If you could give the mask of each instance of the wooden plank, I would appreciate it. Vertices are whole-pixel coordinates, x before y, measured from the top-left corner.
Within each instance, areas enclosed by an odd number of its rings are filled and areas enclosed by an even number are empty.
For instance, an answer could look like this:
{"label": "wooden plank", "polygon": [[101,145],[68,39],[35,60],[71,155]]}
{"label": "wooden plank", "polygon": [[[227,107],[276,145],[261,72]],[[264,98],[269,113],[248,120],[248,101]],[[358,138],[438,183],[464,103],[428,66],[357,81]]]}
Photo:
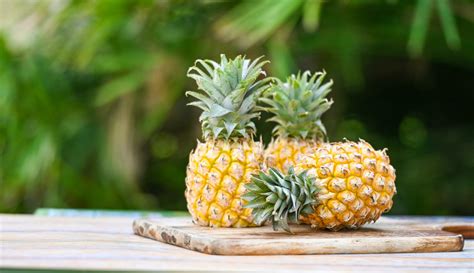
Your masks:
{"label": "wooden plank", "polygon": [[136,234],[166,243],[209,254],[226,255],[290,255],[313,254],[384,253],[461,251],[463,247],[463,239],[461,235],[448,232],[425,225],[413,225],[402,220],[393,221],[381,219],[375,224],[356,230],[345,230],[336,232],[312,229],[306,225],[293,225],[291,228],[294,234],[289,234],[285,232],[274,232],[270,226],[251,228],[214,228],[202,227],[194,225],[189,217],[180,218],[140,219],[133,222],[133,229]]}
{"label": "wooden plank", "polygon": [[[0,268],[75,269],[80,270],[136,270],[170,271],[174,270],[189,271],[203,270],[208,271],[291,271],[362,272],[473,272],[474,248],[474,240],[466,240],[464,250],[460,252],[410,253],[386,254],[309,255],[267,256],[217,256],[204,254],[151,240],[134,235],[130,227],[134,219],[120,218],[88,218],[46,217],[23,215],[0,215]],[[414,224],[422,222],[437,222],[440,218],[407,218],[405,222]],[[456,222],[460,218],[443,218],[447,222]],[[385,219],[390,222],[393,217]]]}

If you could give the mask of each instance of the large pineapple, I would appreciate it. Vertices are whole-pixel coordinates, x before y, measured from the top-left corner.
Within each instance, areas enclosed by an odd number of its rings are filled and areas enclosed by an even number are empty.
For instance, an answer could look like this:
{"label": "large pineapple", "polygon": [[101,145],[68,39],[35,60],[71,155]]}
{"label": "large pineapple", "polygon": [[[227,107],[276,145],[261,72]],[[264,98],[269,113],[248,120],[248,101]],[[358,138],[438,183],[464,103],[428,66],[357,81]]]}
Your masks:
{"label": "large pineapple", "polygon": [[321,121],[321,115],[330,108],[332,101],[325,99],[326,95],[331,91],[332,81],[322,84],[326,74],[325,72],[317,72],[312,75],[308,70],[303,73],[296,75],[291,75],[286,82],[279,81],[267,91],[265,97],[260,99],[266,106],[262,107],[274,116],[268,120],[277,123],[273,131],[274,137],[265,152],[265,159],[266,165],[286,172],[290,166],[294,166],[296,163],[300,162],[303,156],[312,152],[317,148],[319,143],[325,140],[326,136],[326,131],[324,126]]}
{"label": "large pineapple", "polygon": [[301,222],[312,225],[312,227],[336,230],[343,228],[356,228],[368,222],[375,222],[382,213],[389,210],[393,205],[392,197],[396,193],[395,180],[395,170],[390,164],[389,158],[384,150],[374,150],[371,145],[364,141],[354,142],[347,141],[334,143],[323,143],[311,154],[306,156],[295,168],[296,174],[291,167],[289,173],[285,175],[275,169],[270,169],[268,175],[264,173],[254,177],[251,183],[246,186],[249,190],[244,197],[250,202],[246,205],[253,209],[256,224],[262,223],[271,218],[275,228],[281,227],[289,231],[287,222]]}
{"label": "large pineapple", "polygon": [[209,60],[197,60],[195,65],[189,69],[188,76],[196,80],[198,88],[201,92],[188,91],[186,94],[198,99],[188,104],[200,108],[203,112],[199,119],[202,125],[202,129],[204,142],[198,142],[196,149],[190,155],[187,170],[185,195],[187,202],[187,207],[195,223],[204,226],[221,227],[244,227],[253,225],[251,209],[245,208],[241,196],[245,191],[245,184],[250,182],[251,176],[260,170],[263,159],[263,143],[253,140],[256,129],[252,119],[260,115],[255,109],[258,97],[268,86],[270,78],[264,78],[265,74],[261,67],[268,61],[260,61],[260,57],[253,61],[240,56],[233,59],[228,59],[222,54],[220,63]]}

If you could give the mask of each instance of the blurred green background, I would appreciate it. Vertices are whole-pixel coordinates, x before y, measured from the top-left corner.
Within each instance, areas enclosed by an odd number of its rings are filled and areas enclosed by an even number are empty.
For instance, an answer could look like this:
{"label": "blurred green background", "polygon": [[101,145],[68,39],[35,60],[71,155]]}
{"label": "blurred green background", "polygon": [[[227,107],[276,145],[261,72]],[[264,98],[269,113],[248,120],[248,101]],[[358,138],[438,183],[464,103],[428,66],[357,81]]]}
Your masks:
{"label": "blurred green background", "polygon": [[[266,67],[270,74],[283,78],[299,69],[326,70],[335,83],[331,96],[336,102],[324,118],[331,140],[364,138],[378,148],[387,147],[397,174],[398,193],[391,214],[474,215],[474,109],[474,3],[468,0],[368,1],[269,0],[251,1],[167,1],[163,0],[137,1],[114,0],[54,1],[0,0],[0,212],[31,212],[40,207],[167,210],[185,210],[184,179],[188,156],[200,135],[197,110],[185,105],[190,100],[183,95],[186,90],[195,90],[195,83],[186,77],[186,70],[198,58],[217,59],[221,52],[233,57],[241,53],[253,58],[264,55],[273,62]],[[258,124],[259,133],[268,143],[272,124],[265,124],[265,114]]]}

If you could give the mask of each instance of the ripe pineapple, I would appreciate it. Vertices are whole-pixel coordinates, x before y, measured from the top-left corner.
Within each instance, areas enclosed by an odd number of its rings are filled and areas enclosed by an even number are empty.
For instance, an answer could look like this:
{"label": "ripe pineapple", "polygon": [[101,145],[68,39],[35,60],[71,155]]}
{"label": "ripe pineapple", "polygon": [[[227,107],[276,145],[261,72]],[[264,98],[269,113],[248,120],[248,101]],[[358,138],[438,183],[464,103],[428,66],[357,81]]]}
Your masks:
{"label": "ripe pineapple", "polygon": [[388,211],[393,205],[392,197],[396,193],[394,168],[390,165],[389,158],[384,150],[374,150],[371,145],[364,141],[354,142],[347,141],[334,143],[321,143],[313,154],[307,155],[295,168],[297,175],[291,167],[287,176],[274,169],[269,169],[269,175],[262,173],[258,176],[254,176],[251,183],[246,185],[248,192],[244,197],[248,202],[247,207],[254,208],[253,213],[257,224],[262,223],[271,218],[275,229],[281,227],[289,231],[287,221],[294,222],[300,221],[313,227],[337,230],[344,228],[356,228],[368,222],[375,222],[383,212]]}
{"label": "ripe pineapple", "polygon": [[303,156],[312,152],[317,148],[319,143],[325,140],[326,136],[326,131],[324,126],[321,121],[322,114],[328,110],[333,102],[326,99],[326,95],[331,91],[332,80],[324,84],[323,83],[326,73],[325,71],[312,74],[307,70],[303,74],[291,75],[286,82],[279,81],[268,90],[266,96],[260,99],[265,105],[264,109],[274,114],[269,120],[277,123],[273,131],[275,137],[269,145],[265,152],[265,160],[267,167],[272,167],[285,172],[292,166],[301,161]]}
{"label": "ripe pineapple", "polygon": [[268,87],[269,78],[258,79],[266,74],[261,68],[268,61],[262,61],[258,58],[252,62],[244,57],[239,56],[234,59],[228,59],[222,54],[220,63],[209,60],[197,60],[195,65],[188,70],[188,76],[196,80],[198,87],[202,92],[188,91],[186,94],[198,99],[188,104],[204,110],[199,119],[202,125],[204,142],[198,142],[196,149],[190,155],[187,170],[185,195],[187,202],[187,207],[195,223],[202,226],[223,227],[244,227],[252,225],[252,218],[251,209],[243,208],[244,202],[241,197],[245,190],[245,184],[250,182],[251,176],[260,170],[263,159],[263,143],[252,140],[256,130],[252,119],[260,116],[256,109],[256,102],[261,93]]}

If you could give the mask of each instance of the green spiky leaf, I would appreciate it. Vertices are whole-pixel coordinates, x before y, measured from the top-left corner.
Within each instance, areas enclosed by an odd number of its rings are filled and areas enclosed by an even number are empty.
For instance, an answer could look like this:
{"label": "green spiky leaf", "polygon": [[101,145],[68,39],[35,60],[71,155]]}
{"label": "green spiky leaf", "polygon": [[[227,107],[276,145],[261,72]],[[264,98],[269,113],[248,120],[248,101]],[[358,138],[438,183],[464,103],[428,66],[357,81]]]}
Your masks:
{"label": "green spiky leaf", "polygon": [[321,116],[329,109],[333,102],[325,98],[331,90],[332,80],[323,84],[326,72],[317,72],[312,75],[308,70],[302,73],[288,77],[286,82],[279,81],[271,87],[259,101],[264,104],[263,109],[269,112],[274,116],[267,120],[277,123],[273,132],[276,136],[287,137],[292,137],[305,139],[326,140],[326,131],[321,121]]}
{"label": "green spiky leaf", "polygon": [[257,100],[262,92],[264,92],[268,89],[271,78],[265,77],[266,75],[262,68],[269,61],[261,61],[262,57],[256,59],[252,61],[240,55],[231,60],[222,54],[220,63],[210,60],[197,60],[194,66],[189,69],[187,75],[196,81],[198,88],[203,92],[189,91],[186,94],[197,100],[187,104],[197,107],[203,111],[199,119],[202,125],[203,135],[205,139],[217,139],[244,138],[252,137],[255,133],[255,125],[252,120],[260,115],[256,106]]}
{"label": "green spiky leaf", "polygon": [[317,202],[315,195],[318,191],[315,185],[315,178],[308,175],[306,171],[296,174],[293,168],[290,168],[287,175],[285,175],[276,169],[272,168],[265,172],[261,171],[258,175],[254,175],[250,183],[245,185],[247,191],[242,197],[248,202],[246,208],[253,208],[252,213],[254,217],[254,222],[259,225],[271,219],[274,230],[282,229],[291,233],[288,223],[297,223],[300,215],[309,214],[313,212],[313,207]]}

